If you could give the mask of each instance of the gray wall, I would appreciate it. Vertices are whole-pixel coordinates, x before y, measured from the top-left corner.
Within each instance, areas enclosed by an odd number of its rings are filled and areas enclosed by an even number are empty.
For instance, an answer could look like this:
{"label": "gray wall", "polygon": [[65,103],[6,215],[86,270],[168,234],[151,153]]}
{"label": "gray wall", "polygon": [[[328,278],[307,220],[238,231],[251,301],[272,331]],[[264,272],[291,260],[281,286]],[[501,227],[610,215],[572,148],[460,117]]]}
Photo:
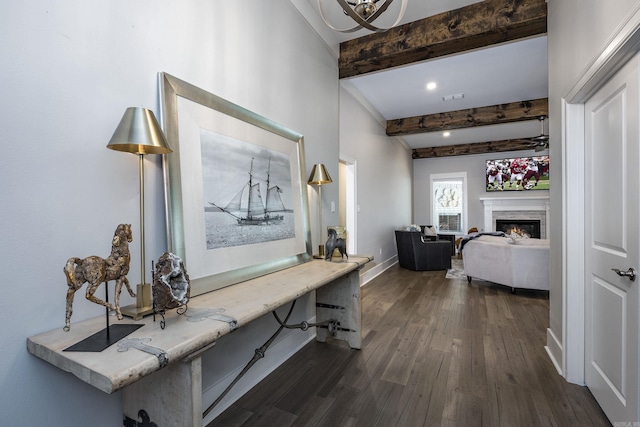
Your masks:
{"label": "gray wall", "polygon": [[375,260],[366,267],[365,280],[378,274],[397,260],[394,229],[411,224],[412,188],[412,163],[410,151],[394,139],[386,136],[386,122],[381,122],[378,116],[360,104],[350,91],[343,88],[340,93],[341,117],[340,125],[341,155],[354,160],[356,164],[356,193],[359,210],[357,214],[358,253],[374,255]]}

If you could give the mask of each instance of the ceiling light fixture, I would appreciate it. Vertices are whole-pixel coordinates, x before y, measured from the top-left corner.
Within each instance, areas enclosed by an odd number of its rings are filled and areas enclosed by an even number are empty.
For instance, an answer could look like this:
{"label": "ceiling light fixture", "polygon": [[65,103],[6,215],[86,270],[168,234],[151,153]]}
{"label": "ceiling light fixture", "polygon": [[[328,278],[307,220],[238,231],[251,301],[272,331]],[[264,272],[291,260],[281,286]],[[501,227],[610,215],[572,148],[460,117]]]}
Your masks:
{"label": "ceiling light fixture", "polygon": [[443,131],[443,137],[448,137],[450,136],[450,132],[449,131],[445,131],[444,133]]}
{"label": "ceiling light fixture", "polygon": [[427,82],[426,88],[429,90],[433,90],[437,88],[437,83],[433,82],[429,82],[428,84]]}
{"label": "ceiling light fixture", "polygon": [[341,7],[344,14],[352,18],[358,24],[352,28],[340,29],[329,23],[323,5],[328,0],[318,0],[318,5],[321,17],[327,26],[336,31],[347,33],[356,31],[360,29],[365,28],[375,32],[383,32],[397,25],[403,17],[406,10],[407,0],[401,0],[402,2],[399,14],[392,26],[388,28],[380,28],[370,24],[375,20],[389,7],[393,0],[384,0],[380,5],[376,4],[383,0],[357,0],[353,1],[335,0]]}

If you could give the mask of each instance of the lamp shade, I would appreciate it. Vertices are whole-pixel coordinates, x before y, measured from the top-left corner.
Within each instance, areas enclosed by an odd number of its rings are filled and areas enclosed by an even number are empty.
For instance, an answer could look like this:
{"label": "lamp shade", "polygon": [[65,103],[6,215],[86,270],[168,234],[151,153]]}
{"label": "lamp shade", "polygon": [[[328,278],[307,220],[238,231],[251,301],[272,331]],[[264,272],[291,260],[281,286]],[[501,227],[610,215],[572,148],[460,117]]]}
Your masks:
{"label": "lamp shade", "polygon": [[145,108],[137,107],[129,107],[125,112],[120,122],[107,146],[110,149],[138,154],[165,154],[173,151],[170,147],[152,111]]}
{"label": "lamp shade", "polygon": [[311,172],[308,182],[308,184],[313,185],[321,185],[325,184],[332,183],[332,180],[325,167],[324,164],[319,163],[314,165]]}

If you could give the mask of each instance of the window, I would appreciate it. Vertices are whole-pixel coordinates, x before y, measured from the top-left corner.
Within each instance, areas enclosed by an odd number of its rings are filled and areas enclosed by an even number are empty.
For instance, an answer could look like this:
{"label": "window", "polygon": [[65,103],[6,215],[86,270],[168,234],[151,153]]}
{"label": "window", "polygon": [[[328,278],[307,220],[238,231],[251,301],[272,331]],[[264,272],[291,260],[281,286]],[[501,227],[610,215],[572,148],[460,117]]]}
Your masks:
{"label": "window", "polygon": [[434,224],[439,232],[446,233],[462,233],[466,226],[467,210],[466,181],[466,172],[446,174],[431,174],[430,178],[431,198],[431,216]]}

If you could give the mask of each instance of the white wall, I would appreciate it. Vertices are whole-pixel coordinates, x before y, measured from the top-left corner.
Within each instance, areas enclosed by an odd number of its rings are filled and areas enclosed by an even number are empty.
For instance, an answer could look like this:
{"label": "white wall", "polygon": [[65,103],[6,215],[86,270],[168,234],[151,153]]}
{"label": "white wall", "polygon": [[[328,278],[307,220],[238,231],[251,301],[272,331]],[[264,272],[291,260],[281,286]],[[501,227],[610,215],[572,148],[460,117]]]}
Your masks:
{"label": "white wall", "polygon": [[[433,222],[430,216],[431,197],[430,190],[430,175],[442,173],[467,172],[468,212],[468,223],[465,228],[475,227],[482,231],[492,231],[490,230],[482,230],[484,226],[484,207],[480,199],[484,197],[519,197],[548,196],[550,191],[544,190],[527,191],[485,192],[485,185],[486,160],[493,159],[529,156],[543,155],[547,152],[536,153],[532,150],[510,152],[422,159],[414,159],[414,180],[413,184],[414,212],[414,221],[418,224],[432,224]],[[556,186],[555,177],[550,174],[550,186]],[[549,162],[553,163],[555,159],[551,158]]]}
{"label": "white wall", "polygon": [[351,92],[343,87],[340,92],[340,154],[356,161],[356,170],[357,204],[359,208],[357,215],[358,253],[375,256],[375,260],[367,265],[364,280],[368,280],[381,272],[397,261],[397,252],[394,230],[412,223],[412,163],[410,151],[394,139],[386,136],[386,123],[381,123],[379,118],[355,98]]}
{"label": "white wall", "polygon": [[[574,199],[580,200],[580,195],[573,192],[570,183],[566,184],[567,194],[562,195],[560,179],[563,173],[563,162],[569,162],[573,156],[580,156],[582,151],[580,147],[576,148],[570,147],[566,159],[560,162],[566,142],[563,126],[562,100],[578,82],[586,71],[613,40],[613,36],[620,27],[640,5],[638,0],[612,0],[608,1],[588,0],[548,0],[548,28],[550,140],[551,174],[554,178],[554,184],[550,191],[552,209],[550,226],[552,235],[551,250],[550,330],[547,343],[553,360],[562,370],[567,350],[567,343],[563,331],[567,326],[563,317],[563,306],[568,302],[563,300],[563,294],[571,299],[571,293],[566,291],[567,283],[563,283],[563,267],[569,260],[564,258],[563,247],[567,238],[562,234],[567,232],[563,227],[562,210],[554,208],[562,205],[564,196],[565,202]],[[582,325],[582,319],[571,319]],[[577,218],[569,218],[568,222],[575,222]],[[572,255],[569,248],[568,257]]]}
{"label": "white wall", "polygon": [[[0,27],[3,93],[0,109],[2,152],[0,156],[0,205],[2,209],[0,258],[5,266],[3,297],[0,301],[0,375],[3,393],[0,405],[3,425],[84,425],[112,427],[122,424],[120,392],[109,396],[26,352],[26,337],[64,326],[66,283],[61,267],[70,256],[108,255],[115,226],[125,221],[134,225],[130,279],[134,284],[139,276],[138,172],[137,157],[104,148],[127,106],[144,106],[159,112],[157,73],[164,71],[287,126],[305,135],[307,170],[314,162],[325,162],[336,177],[339,151],[337,60],[289,1],[125,0],[94,1],[62,0],[34,0],[26,2],[4,2],[0,8]],[[149,263],[166,249],[164,210],[160,158],[148,157],[146,171],[146,250]],[[232,334],[224,344],[225,352],[207,360],[207,366],[232,368],[244,364],[275,329],[272,320],[267,318],[242,334]],[[71,323],[104,314],[102,308],[77,296]],[[275,351],[285,353],[296,350],[309,337],[300,332]],[[307,297],[300,302],[296,316],[306,316],[313,311],[313,301]],[[337,187],[326,186],[326,200],[337,199]],[[204,374],[209,383],[222,380],[209,370]],[[269,370],[273,366],[264,360],[257,369]],[[123,294],[123,305],[132,301]]]}

